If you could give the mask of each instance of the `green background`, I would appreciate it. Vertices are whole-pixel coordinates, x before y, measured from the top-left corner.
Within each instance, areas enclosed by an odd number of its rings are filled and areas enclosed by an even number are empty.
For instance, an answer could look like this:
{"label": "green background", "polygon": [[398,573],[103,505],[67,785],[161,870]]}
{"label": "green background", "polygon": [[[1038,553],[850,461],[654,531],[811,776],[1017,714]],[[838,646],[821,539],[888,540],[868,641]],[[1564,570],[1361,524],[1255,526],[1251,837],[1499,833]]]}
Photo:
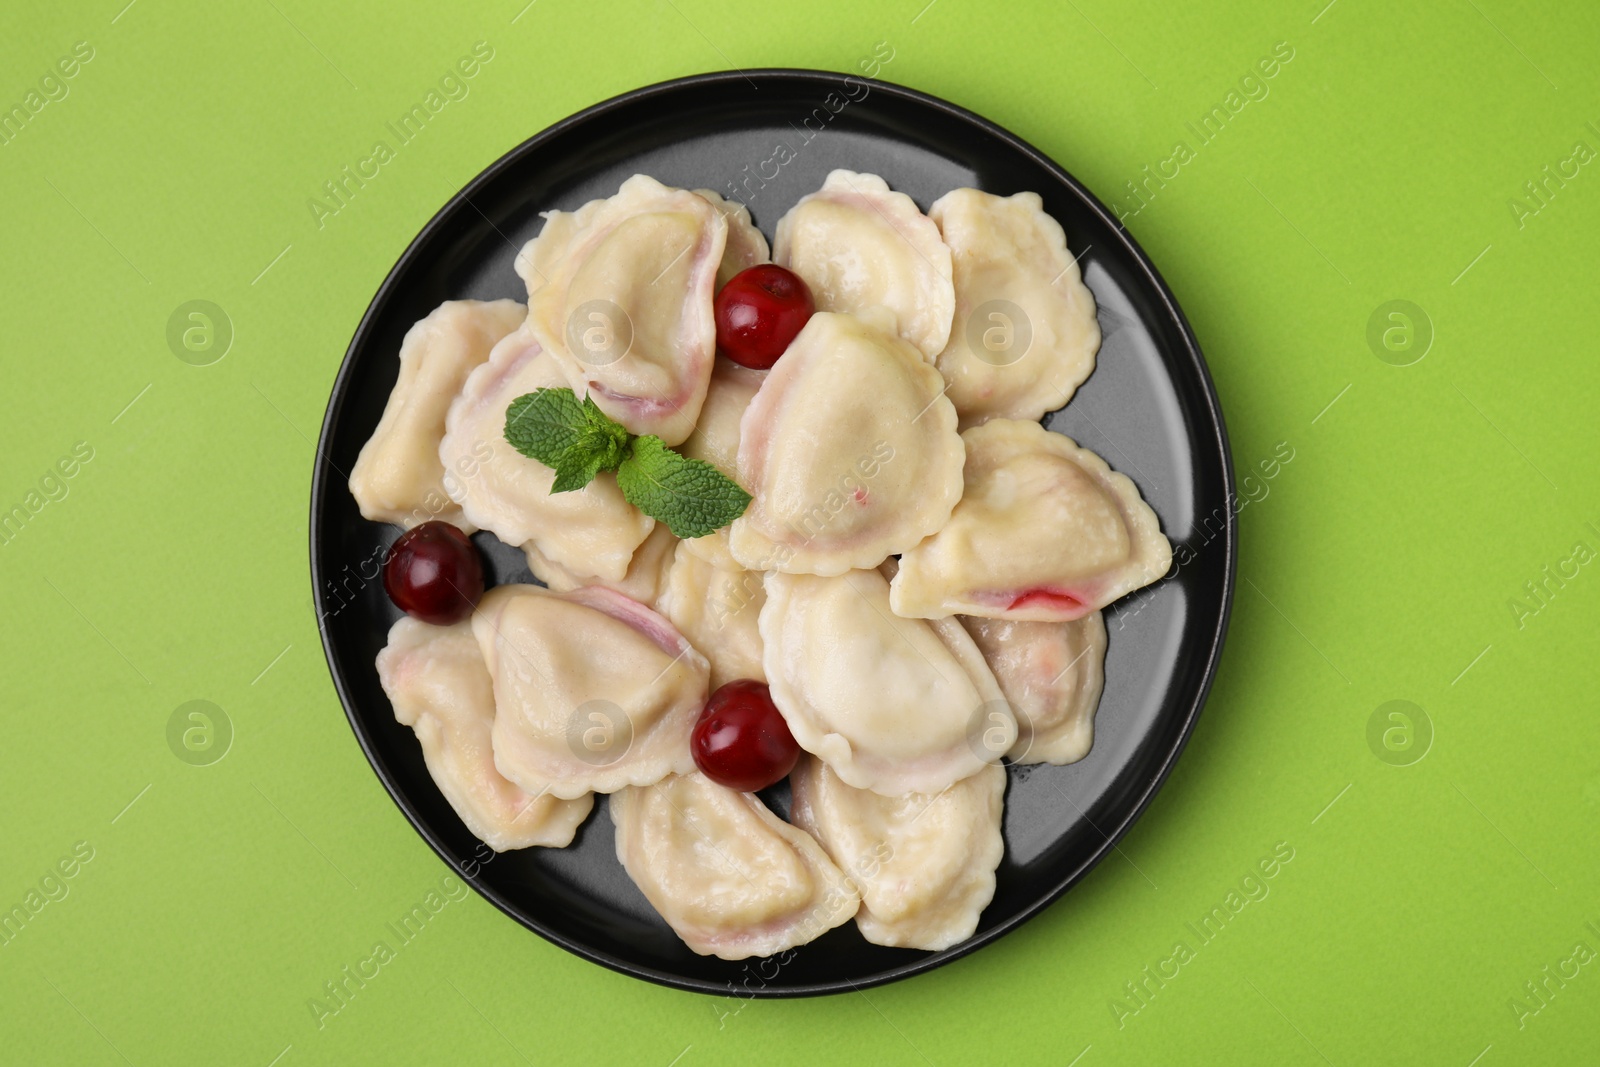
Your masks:
{"label": "green background", "polygon": [[[1600,140],[1600,11],[1512,0],[1061,3],[1006,7],[969,0],[761,5],[714,0],[356,5],[112,1],[7,14],[0,38],[0,104],[15,104],[81,40],[95,55],[0,153],[6,389],[0,432],[0,508],[19,504],[79,441],[94,455],[0,552],[6,626],[0,908],[17,904],[81,840],[94,855],[0,952],[0,1061],[23,1063],[629,1062],[1081,1063],[1552,1063],[1592,1057],[1600,1018],[1600,962],[1534,1001],[1523,987],[1600,939],[1600,777],[1594,725],[1600,568],[1587,564],[1539,603],[1523,584],[1600,546],[1593,317],[1600,167],[1584,165],[1540,206],[1523,186]],[[313,442],[343,349],[370,297],[409,239],[453,191],[511,146],[564,115],[643,83],[737,65],[855,69],[883,41],[894,53],[882,76],[951,99],[1020,133],[1125,209],[1125,183],[1156,163],[1280,41],[1295,58],[1129,222],[1194,322],[1224,405],[1240,475],[1286,441],[1295,457],[1241,513],[1242,557],[1232,629],[1216,686],[1183,761],[1118,853],[1038,920],[972,957],[914,980],[858,994],[790,1003],[700,997],[629,980],[553,948],[474,896],[450,905],[322,1029],[305,1003],[446,873],[382,791],[350,734],[326,672],[310,607],[305,535]],[[320,229],[306,203],[480,39],[495,51],[470,88]],[[1295,858],[1135,1014],[1124,990],[1283,841]],[[165,732],[175,708],[197,698],[220,706],[235,731],[225,759],[202,767],[176,759]],[[196,298],[224,308],[235,336],[221,361],[194,367],[168,349],[168,316]],[[1418,304],[1435,335],[1422,360],[1396,367],[1368,346],[1368,318],[1395,298]],[[1434,736],[1424,759],[1368,744],[1369,718],[1392,699],[1420,705]]]}

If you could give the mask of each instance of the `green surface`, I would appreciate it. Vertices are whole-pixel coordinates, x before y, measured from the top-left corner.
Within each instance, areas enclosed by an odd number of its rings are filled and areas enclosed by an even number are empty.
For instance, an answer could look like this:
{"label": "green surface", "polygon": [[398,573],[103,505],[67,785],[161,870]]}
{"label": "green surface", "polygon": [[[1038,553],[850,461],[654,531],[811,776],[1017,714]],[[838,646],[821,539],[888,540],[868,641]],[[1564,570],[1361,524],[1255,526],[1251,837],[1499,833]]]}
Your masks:
{"label": "green surface", "polygon": [[[32,1064],[529,1062],[954,1063],[1568,1063],[1592,1061],[1600,1012],[1600,771],[1595,758],[1600,470],[1595,463],[1594,236],[1600,223],[1600,11],[1505,0],[1184,5],[1083,0],[1007,10],[969,0],[815,4],[498,2],[394,7],[111,0],[4,16],[0,103],[20,103],[80,40],[94,53],[0,150],[6,374],[0,505],[38,508],[0,550],[7,625],[0,904],[39,908],[0,949],[0,1061]],[[1241,476],[1285,442],[1295,458],[1246,493],[1238,596],[1227,651],[1208,708],[1176,773],[1119,851],[1046,915],[973,957],[918,979],[856,995],[789,1003],[699,997],[625,979],[553,948],[472,895],[446,907],[322,1026],[308,1005],[446,873],[380,788],[348,730],[325,669],[308,600],[306,516],[313,441],[341,354],[370,296],[407,242],[450,193],[516,142],[573,111],[643,83],[737,64],[853,69],[885,42],[883,76],[954,100],[1029,138],[1121,208],[1194,322],[1221,394]],[[337,213],[318,218],[306,205],[481,40],[493,59]],[[195,367],[168,349],[168,317],[192,299],[224,308],[234,334],[225,359]],[[176,759],[168,719],[190,700],[212,701],[232,725],[231,751],[210,766]],[[1390,300],[1413,301],[1432,324],[1429,351],[1375,356],[1368,319]],[[1368,720],[1396,699],[1425,709],[1432,750],[1389,753]],[[1238,911],[1207,944],[1188,929],[1235,890]],[[1146,165],[1173,175],[1140,209],[1124,187]],[[1140,1003],[1123,988],[1147,967],[1177,973]],[[1244,82],[1280,41],[1294,54],[1269,80]],[[1207,144],[1189,130],[1215,103],[1228,122]]]}

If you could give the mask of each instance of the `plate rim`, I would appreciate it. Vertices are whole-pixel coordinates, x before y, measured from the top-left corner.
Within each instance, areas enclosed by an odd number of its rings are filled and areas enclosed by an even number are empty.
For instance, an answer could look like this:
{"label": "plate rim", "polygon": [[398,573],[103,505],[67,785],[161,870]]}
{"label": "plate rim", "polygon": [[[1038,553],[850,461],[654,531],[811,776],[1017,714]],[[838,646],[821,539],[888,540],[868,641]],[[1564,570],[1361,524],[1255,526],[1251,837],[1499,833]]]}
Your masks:
{"label": "plate rim", "polygon": [[[1052,158],[1021,137],[979,114],[921,90],[862,75],[808,68],[766,67],[699,73],[663,80],[618,94],[565,117],[516,144],[476,174],[430,217],[391,267],[360,318],[331,386],[314,453],[309,506],[308,545],[314,610],[325,662],[347,721],[372,771],[415,831],[456,876],[519,925],[576,956],[625,975],[675,989],[711,996],[741,995],[732,983],[687,977],[617,957],[576,940],[525,915],[478,875],[469,876],[421,818],[379,754],[357,715],[348,682],[340,668],[322,606],[323,568],[318,547],[323,531],[318,507],[334,469],[327,448],[338,421],[335,400],[347,392],[357,350],[366,346],[393,293],[434,234],[465,205],[476,210],[472,196],[539,147],[572,128],[639,102],[693,88],[768,79],[788,79],[837,89],[847,78],[905,102],[936,110],[1022,153],[1070,189],[1119,239],[1177,329],[1182,351],[1197,373],[1212,431],[1221,458],[1224,501],[1236,500],[1233,456],[1217,389],[1191,325],[1166,282],[1136,239],[1090,190]],[[1008,934],[1050,907],[1101,863],[1144,814],[1189,743],[1218,672],[1235,599],[1238,558],[1237,512],[1228,506],[1223,530],[1224,584],[1220,615],[1209,637],[1201,683],[1183,713],[1180,730],[1133,803],[1111,830],[1093,826],[1103,839],[1068,874],[1017,913],[956,945],[853,981],[843,978],[794,986],[743,987],[749,997],[776,999],[821,996],[862,990],[905,979],[960,959]]]}

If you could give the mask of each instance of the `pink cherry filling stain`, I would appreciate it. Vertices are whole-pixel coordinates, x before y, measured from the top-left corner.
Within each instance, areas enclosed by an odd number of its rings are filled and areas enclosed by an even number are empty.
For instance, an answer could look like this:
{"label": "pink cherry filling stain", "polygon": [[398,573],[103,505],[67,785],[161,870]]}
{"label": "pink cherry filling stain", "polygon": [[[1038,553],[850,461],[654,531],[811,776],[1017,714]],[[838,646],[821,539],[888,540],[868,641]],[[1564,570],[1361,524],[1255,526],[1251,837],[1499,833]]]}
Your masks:
{"label": "pink cherry filling stain", "polygon": [[642,397],[620,392],[609,388],[596,381],[588,381],[587,386],[588,392],[598,395],[614,403],[628,407],[638,416],[653,417],[664,417],[679,412],[687,399],[687,392],[674,399],[661,396],[653,397]]}
{"label": "pink cherry filling stain", "polygon": [[1087,606],[1084,601],[1074,594],[1065,591],[1047,588],[1035,588],[1023,592],[1012,599],[1006,610],[1010,611],[1040,609],[1060,612],[1069,618],[1076,618],[1086,613]]}

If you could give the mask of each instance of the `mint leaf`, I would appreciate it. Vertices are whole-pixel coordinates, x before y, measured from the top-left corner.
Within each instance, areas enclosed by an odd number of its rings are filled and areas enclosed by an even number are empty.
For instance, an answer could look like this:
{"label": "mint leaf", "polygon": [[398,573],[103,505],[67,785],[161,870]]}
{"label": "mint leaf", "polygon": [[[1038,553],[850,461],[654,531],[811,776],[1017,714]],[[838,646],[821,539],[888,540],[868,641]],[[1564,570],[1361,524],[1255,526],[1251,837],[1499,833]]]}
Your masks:
{"label": "mint leaf", "polygon": [[751,497],[713,465],[672,452],[656,435],[637,437],[606,415],[588,394],[580,400],[571,390],[546,387],[516,398],[507,408],[504,437],[518,452],[555,470],[551,494],[581,490],[601,472],[614,470],[625,499],[667,526],[679,538],[706,536],[742,515]]}
{"label": "mint leaf", "polygon": [[659,437],[650,435],[635,438],[630,456],[617,468],[617,480],[625,499],[645,513],[666,524],[675,536],[687,539],[706,535],[730,523],[743,513],[751,498],[743,489],[710,463],[684,457],[668,449]]}
{"label": "mint leaf", "polygon": [[593,428],[612,428],[622,433],[625,437],[630,436],[627,430],[604,413],[595,402],[591,394],[586,393],[582,400],[581,408],[586,425]]}
{"label": "mint leaf", "polygon": [[627,431],[601,414],[604,423],[590,425],[580,432],[571,446],[559,456],[554,466],[557,474],[551,489],[552,494],[581,489],[603,470],[615,470],[627,456],[630,437]]}
{"label": "mint leaf", "polygon": [[507,409],[504,432],[505,439],[520,453],[555,469],[563,455],[576,444],[581,433],[590,426],[590,418],[571,390],[544,388],[515,398]]}
{"label": "mint leaf", "polygon": [[601,471],[600,457],[592,453],[580,454],[573,452],[571,461],[555,466],[556,476],[549,491],[553,495],[582,489],[594,479]]}
{"label": "mint leaf", "polygon": [[588,395],[580,402],[571,390],[546,388],[516,398],[507,409],[505,438],[517,451],[554,469],[558,473],[551,490],[552,494],[582,489],[602,470],[614,470],[626,457],[630,436],[627,430],[606,416]]}

